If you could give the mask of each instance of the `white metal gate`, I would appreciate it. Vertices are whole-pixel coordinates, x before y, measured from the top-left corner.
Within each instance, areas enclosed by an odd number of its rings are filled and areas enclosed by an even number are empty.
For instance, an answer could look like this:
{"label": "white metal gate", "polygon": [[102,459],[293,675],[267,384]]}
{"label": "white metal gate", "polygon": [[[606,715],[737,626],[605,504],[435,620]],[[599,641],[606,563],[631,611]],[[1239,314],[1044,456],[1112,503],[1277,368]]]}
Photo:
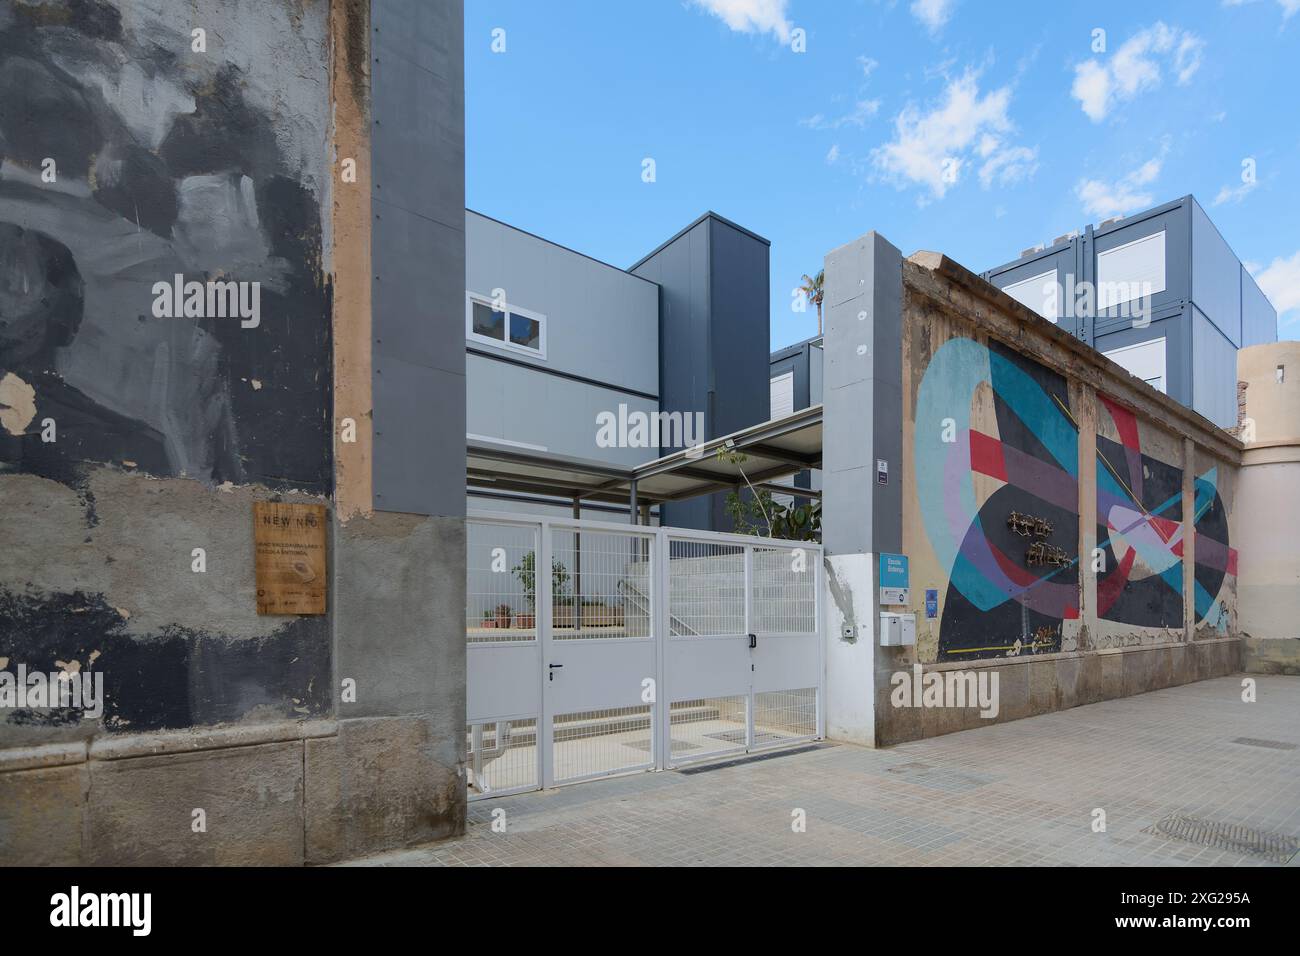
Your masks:
{"label": "white metal gate", "polygon": [[819,611],[821,548],[812,543],[581,520],[544,520],[476,513],[469,518],[467,541],[467,744],[471,796],[535,789],[637,770],[664,769],[692,761],[815,738],[823,735],[821,615]]}

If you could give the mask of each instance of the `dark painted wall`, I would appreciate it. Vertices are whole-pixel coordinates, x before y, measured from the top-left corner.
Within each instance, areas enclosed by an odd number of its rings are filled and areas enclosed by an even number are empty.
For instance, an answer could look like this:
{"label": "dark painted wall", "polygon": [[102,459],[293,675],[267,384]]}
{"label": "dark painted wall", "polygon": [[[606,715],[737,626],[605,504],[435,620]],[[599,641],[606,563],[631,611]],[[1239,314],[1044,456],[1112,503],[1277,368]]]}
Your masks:
{"label": "dark painted wall", "polygon": [[[158,22],[137,10],[127,19],[109,2],[18,3],[0,13],[0,209],[0,375],[14,375],[35,391],[35,414],[21,428],[6,427],[0,440],[0,463],[10,472],[31,472],[76,485],[88,462],[113,462],[153,474],[328,492],[331,488],[329,291],[321,272],[320,174],[292,150],[311,136],[274,113],[265,77],[222,52],[215,17],[207,54],[191,51],[190,16],[180,9]],[[232,318],[155,318],[153,284],[179,274],[190,280],[219,279],[260,283],[260,324],[248,329]],[[147,84],[153,102],[125,91],[106,98],[102,86]],[[57,422],[57,442],[42,442],[40,424],[47,416]]]}
{"label": "dark painted wall", "polygon": [[[329,162],[328,4],[234,0],[226,3],[149,5],[105,0],[13,0],[0,7],[0,667],[103,672],[108,699],[102,729],[140,731],[238,720],[299,718],[330,712],[330,630],[328,617],[259,618],[254,611],[251,504],[261,498],[327,501],[332,489],[331,294],[327,278]],[[257,321],[211,315],[159,316],[155,286],[185,280],[243,282],[249,305],[257,294]],[[96,730],[79,712],[39,709],[0,712],[0,746],[84,736]],[[193,571],[193,549],[205,550],[205,571]],[[195,50],[195,27],[205,29],[205,49]]]}

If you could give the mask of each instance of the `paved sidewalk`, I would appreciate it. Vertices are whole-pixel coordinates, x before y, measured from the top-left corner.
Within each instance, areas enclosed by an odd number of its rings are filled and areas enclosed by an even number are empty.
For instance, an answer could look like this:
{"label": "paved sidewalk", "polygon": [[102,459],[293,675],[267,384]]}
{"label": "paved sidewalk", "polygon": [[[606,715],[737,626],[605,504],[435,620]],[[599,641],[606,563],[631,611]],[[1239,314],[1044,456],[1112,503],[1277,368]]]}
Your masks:
{"label": "paved sidewalk", "polygon": [[[469,833],[460,839],[355,861],[358,865],[1003,865],[1277,865],[1264,856],[1172,838],[1149,829],[1175,812],[1216,824],[1237,824],[1281,837],[1283,859],[1300,835],[1300,678],[1257,676],[1258,702],[1242,703],[1240,674],[880,750],[830,744],[809,751],[698,773],[650,773],[471,803]],[[492,811],[505,810],[506,833],[491,832]],[[794,810],[806,812],[806,833],[791,832]],[[1091,829],[1096,807],[1106,811],[1106,832]]]}

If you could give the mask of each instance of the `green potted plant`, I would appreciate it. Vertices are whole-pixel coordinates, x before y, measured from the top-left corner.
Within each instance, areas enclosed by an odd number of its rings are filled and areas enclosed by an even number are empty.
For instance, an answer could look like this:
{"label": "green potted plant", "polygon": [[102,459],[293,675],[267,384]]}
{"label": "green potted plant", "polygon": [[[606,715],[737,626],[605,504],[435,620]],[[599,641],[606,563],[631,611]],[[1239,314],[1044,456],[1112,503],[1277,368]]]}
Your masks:
{"label": "green potted plant", "polygon": [[[530,551],[522,558],[520,563],[511,569],[519,580],[530,610],[535,613],[531,616],[535,623],[536,594],[535,552]],[[564,564],[553,557],[551,578],[552,586],[552,606],[566,604],[570,575]],[[534,626],[530,624],[521,626]]]}

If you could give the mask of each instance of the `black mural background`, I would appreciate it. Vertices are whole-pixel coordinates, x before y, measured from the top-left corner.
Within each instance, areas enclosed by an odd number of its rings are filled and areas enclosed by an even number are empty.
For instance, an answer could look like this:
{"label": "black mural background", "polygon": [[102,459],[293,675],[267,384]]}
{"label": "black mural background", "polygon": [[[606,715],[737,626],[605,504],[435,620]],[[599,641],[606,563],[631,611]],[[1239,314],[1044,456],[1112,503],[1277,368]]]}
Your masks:
{"label": "black mural background", "polygon": [[[275,119],[249,104],[246,78],[230,63],[203,79],[187,68],[188,36],[182,33],[141,38],[124,33],[120,12],[109,2],[82,2],[14,3],[0,36],[0,221],[0,376],[12,372],[36,390],[36,416],[21,436],[0,430],[0,468],[76,483],[88,462],[111,462],[161,476],[185,475],[212,482],[253,482],[326,494],[331,488],[330,295],[321,271],[321,209],[310,185],[298,180],[280,146]],[[175,116],[156,149],[142,143],[100,90],[59,65],[86,62],[107,72],[127,61],[193,95],[194,110]],[[175,271],[192,280],[261,281],[261,325],[245,330],[236,320],[154,318],[152,282],[171,280]],[[228,249],[257,245],[258,257],[231,254],[230,263],[196,268],[186,233],[203,233],[206,225],[181,222],[184,189],[197,183],[214,196],[237,195],[250,184],[256,219],[244,236],[215,217],[210,230],[229,229]],[[119,326],[90,383],[71,383],[62,366],[81,335],[105,335],[105,325],[89,330],[99,304],[121,310],[125,304],[143,327],[138,346]],[[146,232],[152,236],[136,262],[124,254],[105,271],[85,237],[96,230],[129,242]],[[61,188],[39,181],[43,161],[55,160]],[[57,423],[58,441],[41,442],[41,421],[49,416]],[[202,192],[191,188],[193,208],[201,212]],[[121,409],[148,405],[148,413],[127,414]]]}
{"label": "black mural background", "polygon": [[[1046,614],[1011,599],[985,611],[970,603],[950,576],[941,620],[938,659],[942,661],[1008,656],[1007,646],[1020,642],[1023,654],[1048,653],[1061,650],[1062,618]],[[990,495],[980,508],[977,521],[967,534],[981,536],[1015,563],[1027,575],[1041,579],[1049,576],[1053,582],[1078,589],[1078,564],[1063,569],[1026,563],[1026,553],[1034,539],[1019,535],[1008,526],[1007,518],[1013,511],[1047,519],[1053,525],[1053,532],[1045,541],[1063,549],[1073,559],[1077,548],[1078,516],[1074,510],[1067,510],[1036,495],[1032,486],[1022,488],[1009,482]],[[1055,461],[1034,432],[1037,423],[1024,422],[1010,401],[994,386],[992,390],[997,427],[1002,445],[1025,453],[1042,462],[1055,466]],[[1066,378],[1024,357],[994,340],[988,343],[989,350],[1021,370],[1064,410],[1071,408]]]}

